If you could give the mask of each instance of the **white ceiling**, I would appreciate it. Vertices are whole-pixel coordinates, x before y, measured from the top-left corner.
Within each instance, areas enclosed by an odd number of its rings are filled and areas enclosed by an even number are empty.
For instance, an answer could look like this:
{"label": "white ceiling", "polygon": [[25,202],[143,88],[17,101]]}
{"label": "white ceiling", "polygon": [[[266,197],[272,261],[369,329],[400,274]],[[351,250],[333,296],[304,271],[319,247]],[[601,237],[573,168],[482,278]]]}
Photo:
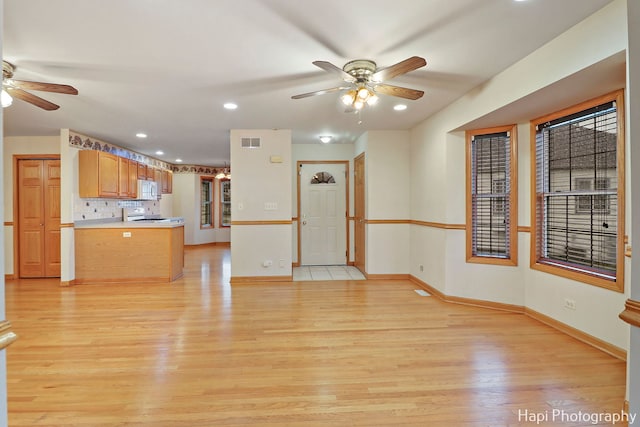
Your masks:
{"label": "white ceiling", "polygon": [[[17,66],[16,79],[69,84],[80,90],[78,96],[33,92],[62,106],[59,110],[48,112],[18,100],[4,111],[4,136],[35,135],[59,135],[59,128],[68,128],[152,156],[158,148],[167,154],[159,158],[173,163],[178,156],[187,164],[222,165],[229,162],[229,129],[293,129],[293,143],[318,143],[318,135],[332,134],[336,143],[352,142],[364,131],[378,129],[407,130],[612,1],[608,0],[396,0],[317,0],[4,0],[3,57]],[[402,113],[391,108],[402,99],[384,96],[376,107],[365,110],[361,118],[339,111],[336,93],[292,101],[291,95],[339,86],[342,80],[312,65],[313,60],[326,60],[340,67],[350,60],[360,58],[375,60],[379,66],[391,65],[414,55],[425,57],[428,66],[392,80],[387,83],[423,90],[425,94],[421,100],[404,102],[410,107]],[[231,100],[240,106],[236,111],[223,110],[222,104]],[[142,131],[150,136],[145,140],[136,139],[135,133]]]}

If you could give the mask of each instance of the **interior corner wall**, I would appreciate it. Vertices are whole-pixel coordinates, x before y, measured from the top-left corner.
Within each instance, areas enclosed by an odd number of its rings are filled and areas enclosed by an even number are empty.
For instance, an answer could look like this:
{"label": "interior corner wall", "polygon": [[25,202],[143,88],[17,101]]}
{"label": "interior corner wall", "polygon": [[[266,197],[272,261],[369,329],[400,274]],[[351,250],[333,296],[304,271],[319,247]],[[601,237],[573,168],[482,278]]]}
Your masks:
{"label": "interior corner wall", "polygon": [[[624,294],[577,282],[529,268],[529,234],[526,230],[530,222],[530,191],[528,178],[530,161],[528,127],[528,117],[518,123],[518,173],[519,225],[525,229],[518,233],[518,267],[469,264],[465,258],[465,231],[462,226],[466,220],[464,211],[465,177],[465,155],[463,131],[466,125],[533,94],[592,65],[618,54],[626,49],[626,0],[616,0],[596,13],[415,127],[411,132],[411,257],[410,274],[448,295],[524,306],[623,349],[628,348],[628,327],[617,317],[626,298]],[[576,310],[568,310],[563,306],[566,298],[576,300]],[[535,65],[540,62],[545,62],[544,70]],[[570,56],[562,55],[568,50],[575,52]],[[512,123],[495,123],[494,126]]]}
{"label": "interior corner wall", "polygon": [[5,252],[4,261],[5,275],[15,275],[14,266],[13,242],[14,234],[18,230],[14,230],[14,168],[14,155],[45,154],[60,154],[60,136],[21,136],[19,137],[5,137],[3,145],[3,184],[4,194],[3,198],[4,204],[4,248]]}
{"label": "interior corner wall", "polygon": [[[640,212],[640,150],[640,2],[633,0],[628,0],[627,7],[628,48],[627,53],[627,92],[626,96],[628,132],[627,136],[629,140],[630,152],[628,159],[630,165],[628,182],[631,183],[628,192],[631,196],[631,202],[629,206],[632,212]],[[629,413],[640,414],[640,364],[636,362],[640,357],[640,327],[630,326],[627,381],[627,398],[629,402]],[[629,287],[628,296],[635,301],[640,301],[640,259],[637,254],[629,260],[632,280],[626,282]],[[640,242],[640,224],[627,231],[630,235],[630,245],[634,242]]]}
{"label": "interior corner wall", "polygon": [[409,269],[410,251],[409,241],[410,195],[410,173],[407,167],[410,162],[410,135],[408,131],[368,131],[367,137],[365,175],[366,179],[366,271],[368,275],[406,275]]}
{"label": "interior corner wall", "polygon": [[[292,277],[292,186],[291,175],[292,165],[291,130],[231,130],[230,137],[231,164],[233,169],[231,247],[231,279],[242,277]],[[242,148],[241,143],[242,138],[260,138],[260,148]]]}

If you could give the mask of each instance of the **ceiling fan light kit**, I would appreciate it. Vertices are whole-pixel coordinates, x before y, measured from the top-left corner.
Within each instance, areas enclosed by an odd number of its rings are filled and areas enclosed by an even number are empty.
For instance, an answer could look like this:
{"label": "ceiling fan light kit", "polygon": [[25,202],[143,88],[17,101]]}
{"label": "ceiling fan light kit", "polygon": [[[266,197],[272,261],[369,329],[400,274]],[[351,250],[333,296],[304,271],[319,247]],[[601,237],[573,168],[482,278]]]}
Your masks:
{"label": "ceiling fan light kit", "polygon": [[407,99],[416,100],[423,96],[424,92],[419,90],[383,84],[383,80],[388,80],[409,72],[426,65],[426,61],[420,57],[414,56],[388,67],[378,68],[374,61],[363,59],[350,61],[340,68],[326,61],[314,61],[313,64],[326,71],[339,75],[343,80],[351,85],[347,87],[336,87],[293,96],[292,99],[298,99],[335,92],[342,92],[339,98],[346,108],[345,112],[361,111],[366,105],[373,106],[378,102],[378,93]]}
{"label": "ceiling fan light kit", "polygon": [[25,90],[33,90],[73,95],[77,95],[78,91],[74,87],[67,85],[49,83],[18,80],[13,79],[15,68],[13,64],[3,60],[2,62],[3,70],[2,93],[2,104],[3,108],[11,105],[14,97],[48,111],[56,110],[60,107],[55,104],[28,92]]}

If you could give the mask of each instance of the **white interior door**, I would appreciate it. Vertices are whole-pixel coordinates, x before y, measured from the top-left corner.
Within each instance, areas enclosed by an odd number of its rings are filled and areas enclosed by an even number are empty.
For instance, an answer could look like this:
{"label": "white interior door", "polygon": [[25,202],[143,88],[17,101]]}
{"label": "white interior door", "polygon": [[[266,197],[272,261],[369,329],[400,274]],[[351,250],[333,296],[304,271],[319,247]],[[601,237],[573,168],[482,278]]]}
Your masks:
{"label": "white interior door", "polygon": [[300,214],[301,240],[301,265],[346,265],[346,205],[345,164],[327,164],[302,164],[300,171],[301,210]]}

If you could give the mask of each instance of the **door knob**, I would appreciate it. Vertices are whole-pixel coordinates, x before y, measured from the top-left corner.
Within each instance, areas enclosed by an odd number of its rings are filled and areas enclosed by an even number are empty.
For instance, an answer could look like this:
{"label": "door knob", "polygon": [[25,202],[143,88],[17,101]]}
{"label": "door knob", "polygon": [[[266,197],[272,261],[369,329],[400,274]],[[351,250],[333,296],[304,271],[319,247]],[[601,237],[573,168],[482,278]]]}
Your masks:
{"label": "door knob", "polygon": [[303,221],[302,224],[302,225],[306,225],[307,223],[307,221]]}

